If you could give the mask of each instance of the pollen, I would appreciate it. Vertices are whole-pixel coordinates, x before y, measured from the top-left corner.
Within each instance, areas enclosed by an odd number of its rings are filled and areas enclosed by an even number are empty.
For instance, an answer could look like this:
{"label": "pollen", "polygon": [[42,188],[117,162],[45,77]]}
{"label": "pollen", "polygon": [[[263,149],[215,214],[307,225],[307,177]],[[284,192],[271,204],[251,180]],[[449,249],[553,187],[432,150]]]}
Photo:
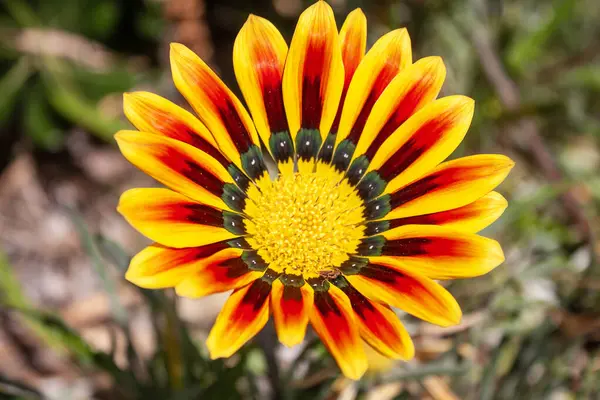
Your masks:
{"label": "pollen", "polygon": [[364,205],[355,188],[349,184],[346,178],[331,167],[326,173],[305,172],[280,175],[275,181],[264,179],[258,182],[256,187],[248,192],[249,199],[244,210],[249,219],[245,220],[246,231],[250,235],[247,241],[269,265],[276,272],[302,276],[308,278],[335,273],[337,268],[353,254],[364,235]]}

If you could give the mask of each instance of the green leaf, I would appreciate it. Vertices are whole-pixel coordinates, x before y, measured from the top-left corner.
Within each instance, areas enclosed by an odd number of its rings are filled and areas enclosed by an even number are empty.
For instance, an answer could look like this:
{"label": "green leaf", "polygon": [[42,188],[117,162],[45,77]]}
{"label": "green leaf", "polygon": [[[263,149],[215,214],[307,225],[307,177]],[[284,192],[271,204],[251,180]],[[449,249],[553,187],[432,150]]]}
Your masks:
{"label": "green leaf", "polygon": [[0,125],[4,122],[13,111],[19,93],[33,72],[33,69],[29,61],[26,57],[22,57],[0,80]]}
{"label": "green leaf", "polygon": [[580,67],[567,72],[557,83],[562,86],[573,86],[590,89],[597,92],[600,92],[600,66],[593,64]]}
{"label": "green leaf", "polygon": [[29,6],[28,2],[21,0],[4,0],[3,3],[8,12],[11,16],[16,22],[24,27],[41,26],[41,22],[33,9]]}
{"label": "green leaf", "polygon": [[24,105],[24,129],[35,145],[49,151],[56,151],[62,147],[64,140],[64,136],[61,129],[54,120],[52,116],[52,112],[45,98],[43,89],[39,81],[26,93]]}
{"label": "green leaf", "polygon": [[86,25],[82,27],[85,35],[98,39],[107,39],[114,31],[115,27],[118,22],[120,12],[118,3],[112,0],[104,1],[100,1],[85,8],[81,20],[86,21]]}
{"label": "green leaf", "polygon": [[139,80],[139,74],[133,74],[124,66],[116,66],[109,71],[98,72],[79,66],[73,66],[70,70],[73,82],[81,88],[81,92],[93,100],[99,100],[105,96],[112,93],[121,93],[130,90]]}
{"label": "green leaf", "polygon": [[124,274],[128,268],[131,257],[119,244],[107,238],[102,235],[98,235],[95,239],[99,251],[103,258],[110,262],[117,267],[120,273]]}
{"label": "green leaf", "polygon": [[44,63],[45,68],[42,72],[42,76],[48,99],[54,109],[67,120],[86,129],[91,133],[100,138],[108,142],[114,142],[114,135],[119,129],[124,129],[126,125],[121,121],[102,114],[94,104],[79,91],[73,82],[66,65],[55,59],[46,59]]}

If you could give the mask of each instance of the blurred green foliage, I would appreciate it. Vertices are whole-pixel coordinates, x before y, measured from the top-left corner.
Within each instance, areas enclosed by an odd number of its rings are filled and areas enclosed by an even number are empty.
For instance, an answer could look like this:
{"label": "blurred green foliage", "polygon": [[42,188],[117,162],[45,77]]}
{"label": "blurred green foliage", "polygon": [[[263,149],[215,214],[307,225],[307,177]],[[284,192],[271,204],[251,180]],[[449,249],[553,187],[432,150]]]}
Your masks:
{"label": "blurred green foliage", "polygon": [[71,127],[79,127],[105,141],[112,141],[112,135],[124,125],[118,115],[108,115],[99,109],[99,102],[111,94],[118,96],[147,78],[147,74],[135,73],[130,60],[134,56],[144,56],[153,64],[157,60],[153,49],[157,46],[164,25],[158,2],[107,0],[40,0],[29,2],[18,0],[5,0],[0,7],[0,15],[2,38],[0,42],[0,92],[5,94],[0,101],[0,128],[22,132],[37,146],[50,152],[62,149],[66,131]]}
{"label": "blurred green foliage", "polygon": [[[518,165],[500,190],[511,204],[504,216],[484,233],[500,240],[507,256],[506,264],[484,277],[452,283],[450,288],[467,314],[483,314],[483,324],[442,337],[451,342],[450,349],[413,368],[403,364],[384,374],[367,377],[357,385],[358,399],[380,383],[417,382],[420,388],[427,376],[449,376],[451,389],[462,399],[600,399],[599,337],[592,322],[600,320],[600,268],[598,264],[600,191],[600,95],[600,3],[596,0],[395,0],[369,1],[352,0],[336,2],[339,23],[351,8],[362,7],[369,19],[369,43],[388,30],[406,25],[413,40],[415,58],[441,54],[449,72],[443,93],[463,93],[475,98],[477,106],[473,126],[456,156],[484,152],[509,153]],[[157,86],[160,78],[170,74],[157,55],[168,24],[159,3],[151,0],[5,0],[0,7],[0,131],[19,134],[11,143],[25,139],[50,152],[61,148],[67,130],[76,126],[107,142],[123,123],[99,107],[103,100],[146,82]],[[115,384],[115,399],[214,399],[261,398],[260,384],[266,377],[285,399],[334,399],[335,366],[318,341],[309,342],[288,369],[274,377],[262,348],[252,343],[229,361],[210,361],[173,311],[175,299],[165,292],[138,289],[152,311],[157,348],[152,358],[143,360],[132,345],[127,312],[117,298],[107,265],[114,265],[122,276],[130,256],[108,238],[92,236],[78,216],[74,215],[83,244],[110,297],[114,319],[127,338],[128,370],[116,366],[110,353],[97,353],[55,316],[33,310],[20,292],[6,260],[0,259],[0,279],[3,303],[22,315],[28,326],[51,346],[67,351],[83,369],[107,371]],[[216,44],[215,66],[231,76],[230,43],[249,11],[275,20],[289,40],[297,16],[281,15],[271,0],[206,1],[206,19]],[[112,60],[100,69],[79,58],[22,50],[15,39],[34,29],[66,31],[104,48]],[[10,385],[22,398],[36,398],[35,391],[0,379],[0,392]],[[566,206],[566,197],[576,189],[576,212]],[[315,384],[298,387],[297,382],[322,374]],[[145,67],[136,70],[135,57],[147,59]],[[523,125],[528,123],[539,140],[535,141]],[[587,222],[591,232],[582,231],[578,219]],[[299,377],[293,374],[303,364],[306,372]],[[476,349],[476,357],[469,358],[465,349]],[[397,399],[411,397],[405,390]],[[542,162],[550,154],[550,164]]]}

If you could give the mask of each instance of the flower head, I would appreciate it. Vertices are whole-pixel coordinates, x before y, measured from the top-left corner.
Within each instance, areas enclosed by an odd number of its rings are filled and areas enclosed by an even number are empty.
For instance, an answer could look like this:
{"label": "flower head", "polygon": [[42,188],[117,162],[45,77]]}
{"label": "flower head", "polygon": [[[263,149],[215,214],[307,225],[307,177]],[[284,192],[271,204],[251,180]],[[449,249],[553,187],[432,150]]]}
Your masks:
{"label": "flower head", "polygon": [[[380,353],[394,359],[410,359],[415,351],[409,336],[390,305],[427,321],[444,326],[458,323],[462,313],[452,295],[434,280],[471,277],[485,274],[503,261],[503,253],[497,242],[474,234],[496,220],[507,206],[504,198],[493,190],[506,176],[514,163],[502,155],[477,155],[443,162],[463,140],[473,115],[474,101],[461,95],[437,98],[446,74],[442,59],[428,56],[413,63],[409,34],[402,28],[382,36],[366,54],[366,19],[360,10],[353,10],[338,33],[331,7],[321,0],[301,14],[290,47],[270,21],[251,15],[236,38],[233,57],[235,74],[249,110],[202,60],[181,44],[171,45],[171,66],[175,84],[193,108],[197,117],[157,95],[142,92],[125,94],[125,114],[140,131],[121,131],[115,136],[125,158],[169,188],[131,189],[122,195],[118,209],[137,230],[156,242],[133,257],[126,278],[144,288],[174,288],[179,295],[193,297],[232,290],[206,342],[212,357],[229,357],[260,330],[272,314],[280,341],[288,347],[302,342],[309,321],[347,377],[358,379],[367,368],[363,340]],[[276,172],[269,175],[267,159],[273,158]]]}

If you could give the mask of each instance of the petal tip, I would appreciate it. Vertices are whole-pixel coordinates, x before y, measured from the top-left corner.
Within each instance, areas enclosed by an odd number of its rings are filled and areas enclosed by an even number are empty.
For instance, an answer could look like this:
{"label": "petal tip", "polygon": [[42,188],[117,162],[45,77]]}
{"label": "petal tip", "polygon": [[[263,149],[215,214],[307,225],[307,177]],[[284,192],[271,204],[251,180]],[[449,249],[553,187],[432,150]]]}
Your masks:
{"label": "petal tip", "polygon": [[497,192],[492,192],[487,196],[489,196],[494,204],[500,209],[505,210],[508,206],[508,202],[506,198],[499,193]]}
{"label": "petal tip", "polygon": [[361,365],[357,365],[352,367],[351,369],[347,369],[343,371],[344,375],[348,378],[355,381],[360,380],[367,370],[368,368],[368,364],[365,358],[365,362],[361,363]]}
{"label": "petal tip", "polygon": [[278,337],[278,339],[282,345],[283,345],[288,348],[292,348],[302,343],[304,338],[300,338],[288,336],[280,336],[282,337]]}
{"label": "petal tip", "polygon": [[140,92],[124,92],[122,97],[123,101],[123,109],[125,114],[128,118],[132,117],[132,113],[135,113],[135,107],[140,104],[141,99]]}
{"label": "petal tip", "polygon": [[491,268],[494,268],[499,265],[503,263],[505,259],[504,253],[501,246],[497,241],[493,240],[491,240],[490,246],[488,252],[490,260],[490,264],[494,267]]}
{"label": "petal tip", "polygon": [[195,55],[188,47],[180,43],[174,42],[170,42],[170,59],[172,67],[178,65],[182,63],[182,58],[189,58],[193,55]]}
{"label": "petal tip", "polygon": [[114,134],[114,138],[117,143],[118,147],[122,150],[124,145],[135,145],[137,139],[139,140],[141,131],[131,130],[121,130]]}
{"label": "petal tip", "polygon": [[461,323],[463,314],[459,304],[456,300],[450,293],[446,300],[447,304],[446,303],[448,313],[443,320],[438,321],[437,325],[444,327],[448,327],[455,326]]}
{"label": "petal tip", "polygon": [[402,354],[400,354],[400,359],[404,361],[408,361],[413,359],[415,356],[415,348],[413,343],[411,339],[408,343],[410,343],[411,344],[404,348]]}
{"label": "petal tip", "polygon": [[254,14],[250,13],[247,18],[243,26],[242,25],[242,30],[240,30],[240,32],[245,29],[245,28],[254,26],[255,25],[259,22],[261,18]]}
{"label": "petal tip", "polygon": [[331,7],[326,1],[322,0],[318,0],[318,1],[306,9],[305,12],[309,11],[312,12],[321,13],[325,13],[329,12],[333,13],[333,9]]}
{"label": "petal tip", "polygon": [[122,144],[120,143],[126,142],[129,138],[131,136],[129,132],[130,131],[123,130],[121,130],[114,134],[114,138],[119,146]]}
{"label": "petal tip", "polygon": [[176,42],[171,42],[169,46],[170,46],[170,51],[173,52],[177,52],[186,50],[187,48],[186,46],[180,43]]}
{"label": "petal tip", "polygon": [[509,169],[512,169],[515,165],[515,161],[514,161],[508,157],[504,156],[506,157],[506,162],[505,167]]}
{"label": "petal tip", "polygon": [[358,7],[356,8],[348,14],[348,17],[354,16],[358,18],[358,17],[367,19],[361,7]]}
{"label": "petal tip", "polygon": [[157,287],[151,284],[152,278],[148,276],[144,276],[140,271],[137,271],[130,265],[125,274],[125,280],[138,287],[146,289],[154,289]]}
{"label": "petal tip", "polygon": [[440,56],[427,56],[429,57],[425,57],[418,61],[424,63],[426,67],[430,68],[435,70],[443,68],[445,69],[445,65],[442,57]]}

